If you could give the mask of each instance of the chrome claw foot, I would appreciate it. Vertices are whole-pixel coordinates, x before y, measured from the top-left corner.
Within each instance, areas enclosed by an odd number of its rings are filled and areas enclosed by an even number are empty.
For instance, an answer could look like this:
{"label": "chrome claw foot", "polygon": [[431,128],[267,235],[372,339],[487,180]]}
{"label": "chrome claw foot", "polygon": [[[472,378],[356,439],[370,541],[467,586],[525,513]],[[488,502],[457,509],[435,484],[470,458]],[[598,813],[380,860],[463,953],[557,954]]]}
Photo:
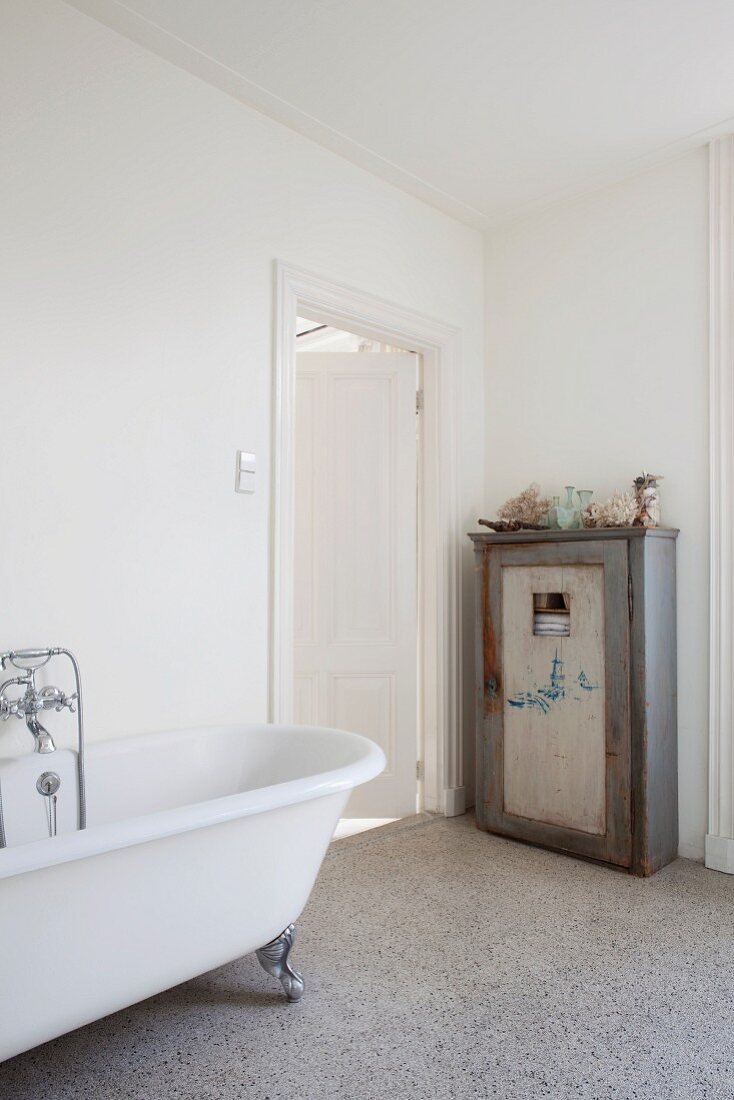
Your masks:
{"label": "chrome claw foot", "polygon": [[298,1002],[301,998],[305,989],[303,977],[300,972],[291,967],[288,961],[289,955],[295,940],[295,926],[291,923],[281,934],[256,952],[258,960],[265,971],[272,976],[280,980],[289,1002]]}

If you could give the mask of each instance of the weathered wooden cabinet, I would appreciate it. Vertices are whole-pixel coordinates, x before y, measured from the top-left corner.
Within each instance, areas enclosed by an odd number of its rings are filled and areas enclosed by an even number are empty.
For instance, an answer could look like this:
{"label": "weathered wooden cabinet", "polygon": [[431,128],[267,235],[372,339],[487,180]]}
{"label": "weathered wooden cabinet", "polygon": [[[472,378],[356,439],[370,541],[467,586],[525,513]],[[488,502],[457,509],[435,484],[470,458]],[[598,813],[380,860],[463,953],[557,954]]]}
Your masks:
{"label": "weathered wooden cabinet", "polygon": [[482,829],[623,867],[637,875],[650,875],[676,857],[678,844],[675,530],[634,528],[571,531],[472,534],[476,558],[477,654],[477,823]]}

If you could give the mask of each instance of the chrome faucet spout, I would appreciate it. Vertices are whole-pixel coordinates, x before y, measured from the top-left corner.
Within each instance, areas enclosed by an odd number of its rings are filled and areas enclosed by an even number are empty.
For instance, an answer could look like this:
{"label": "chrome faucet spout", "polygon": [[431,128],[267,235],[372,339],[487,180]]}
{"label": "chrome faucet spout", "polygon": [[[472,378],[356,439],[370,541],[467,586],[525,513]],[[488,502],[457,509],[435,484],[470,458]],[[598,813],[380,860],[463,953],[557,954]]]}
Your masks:
{"label": "chrome faucet spout", "polygon": [[56,747],[50,734],[40,722],[35,714],[27,714],[25,717],[27,727],[33,736],[35,741],[34,752],[41,754],[48,754],[54,752]]}

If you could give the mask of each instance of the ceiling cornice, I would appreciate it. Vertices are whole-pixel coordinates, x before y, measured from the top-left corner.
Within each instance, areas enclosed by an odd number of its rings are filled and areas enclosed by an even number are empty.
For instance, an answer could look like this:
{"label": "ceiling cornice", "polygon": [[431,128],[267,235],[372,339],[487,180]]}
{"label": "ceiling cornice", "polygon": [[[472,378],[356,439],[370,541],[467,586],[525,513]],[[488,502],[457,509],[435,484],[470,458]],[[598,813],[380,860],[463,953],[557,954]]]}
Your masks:
{"label": "ceiling cornice", "polygon": [[472,227],[486,229],[490,221],[484,214],[451,195],[444,192],[320,121],[132,10],[119,0],[64,0],[68,5],[89,16],[144,48],[234,98],[398,188],[422,200],[446,214]]}
{"label": "ceiling cornice", "polygon": [[734,118],[728,118],[599,173],[595,179],[587,179],[582,187],[562,189],[561,193],[522,204],[499,217],[494,218],[424,180],[290,103],[130,8],[121,0],[63,0],[68,5],[127,38],[143,48],[372,174],[468,226],[491,232],[537,216],[602,192],[627,180],[669,162],[734,130]]}

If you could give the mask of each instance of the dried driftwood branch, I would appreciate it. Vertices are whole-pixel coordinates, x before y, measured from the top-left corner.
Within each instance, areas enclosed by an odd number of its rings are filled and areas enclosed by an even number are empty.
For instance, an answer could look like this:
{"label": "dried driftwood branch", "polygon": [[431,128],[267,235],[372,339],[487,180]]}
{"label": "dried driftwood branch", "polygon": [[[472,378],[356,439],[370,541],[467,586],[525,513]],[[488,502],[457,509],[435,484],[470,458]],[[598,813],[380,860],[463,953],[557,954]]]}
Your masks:
{"label": "dried driftwood branch", "polygon": [[491,529],[498,533],[505,532],[513,532],[521,530],[548,530],[547,524],[536,524],[515,522],[497,521],[491,521],[479,518],[478,523]]}

